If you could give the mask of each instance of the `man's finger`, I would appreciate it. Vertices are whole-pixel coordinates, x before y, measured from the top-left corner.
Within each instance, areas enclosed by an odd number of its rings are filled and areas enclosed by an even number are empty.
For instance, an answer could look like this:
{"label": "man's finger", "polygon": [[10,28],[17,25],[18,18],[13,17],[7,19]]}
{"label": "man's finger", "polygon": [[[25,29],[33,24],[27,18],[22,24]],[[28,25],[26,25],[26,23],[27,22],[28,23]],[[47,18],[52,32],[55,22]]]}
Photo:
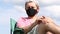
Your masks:
{"label": "man's finger", "polygon": [[43,17],[44,20],[45,18],[45,16],[41,16]]}

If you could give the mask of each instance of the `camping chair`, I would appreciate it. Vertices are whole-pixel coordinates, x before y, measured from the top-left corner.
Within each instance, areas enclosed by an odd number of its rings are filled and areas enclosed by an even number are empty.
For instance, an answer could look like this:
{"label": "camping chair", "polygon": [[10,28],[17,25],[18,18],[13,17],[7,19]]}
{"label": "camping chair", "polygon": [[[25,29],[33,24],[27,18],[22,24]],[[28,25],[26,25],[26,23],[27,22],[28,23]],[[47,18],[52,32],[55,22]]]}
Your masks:
{"label": "camping chair", "polygon": [[11,18],[10,19],[11,30],[11,34],[24,34],[24,30],[21,28],[16,27],[17,22],[13,19]]}

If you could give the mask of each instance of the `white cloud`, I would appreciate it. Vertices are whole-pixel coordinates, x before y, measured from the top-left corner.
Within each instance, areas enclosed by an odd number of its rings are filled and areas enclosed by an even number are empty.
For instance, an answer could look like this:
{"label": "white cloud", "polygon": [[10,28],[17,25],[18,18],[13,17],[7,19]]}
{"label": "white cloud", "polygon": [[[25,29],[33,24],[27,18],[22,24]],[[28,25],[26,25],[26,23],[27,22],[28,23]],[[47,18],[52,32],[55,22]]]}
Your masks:
{"label": "white cloud", "polygon": [[8,2],[9,4],[10,0],[2,0],[3,2],[7,4]]}
{"label": "white cloud", "polygon": [[26,0],[11,0],[11,2],[15,4],[15,3],[19,3],[18,4],[22,2],[22,3]]}
{"label": "white cloud", "polygon": [[40,3],[45,4],[53,4],[60,3],[60,0],[38,0]]}
{"label": "white cloud", "polygon": [[57,0],[39,0],[40,2],[45,4],[50,3],[48,4],[53,3]]}
{"label": "white cloud", "polygon": [[25,12],[25,8],[24,8],[21,6],[15,5],[14,8],[15,9],[18,11],[23,12]]}
{"label": "white cloud", "polygon": [[54,5],[50,6],[44,7],[44,9],[51,12],[51,14],[55,16],[56,17],[60,17],[60,5]]}

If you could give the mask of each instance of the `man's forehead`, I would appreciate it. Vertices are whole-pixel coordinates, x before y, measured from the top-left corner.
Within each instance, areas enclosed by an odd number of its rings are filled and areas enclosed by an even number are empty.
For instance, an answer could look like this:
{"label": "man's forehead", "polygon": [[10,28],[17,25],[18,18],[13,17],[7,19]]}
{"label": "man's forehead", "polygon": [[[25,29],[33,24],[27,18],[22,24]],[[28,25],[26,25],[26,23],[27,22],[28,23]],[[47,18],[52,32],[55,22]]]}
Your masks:
{"label": "man's forehead", "polygon": [[[35,2],[30,2],[30,4],[35,4]],[[29,4],[29,3],[28,2],[28,4]]]}
{"label": "man's forehead", "polygon": [[33,2],[29,2],[31,3],[27,3],[27,6],[35,6],[37,5]]}

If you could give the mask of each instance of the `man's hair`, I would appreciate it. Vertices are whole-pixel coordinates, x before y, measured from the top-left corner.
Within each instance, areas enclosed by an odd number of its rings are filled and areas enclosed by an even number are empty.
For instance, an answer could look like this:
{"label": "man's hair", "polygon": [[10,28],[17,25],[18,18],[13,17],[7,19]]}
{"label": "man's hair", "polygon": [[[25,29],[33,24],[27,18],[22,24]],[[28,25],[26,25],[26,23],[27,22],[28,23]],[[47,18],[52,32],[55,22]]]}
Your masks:
{"label": "man's hair", "polygon": [[28,1],[25,3],[25,7],[26,9],[26,5],[29,3],[34,2],[36,5],[38,10],[39,8],[39,6],[37,2],[33,1]]}

